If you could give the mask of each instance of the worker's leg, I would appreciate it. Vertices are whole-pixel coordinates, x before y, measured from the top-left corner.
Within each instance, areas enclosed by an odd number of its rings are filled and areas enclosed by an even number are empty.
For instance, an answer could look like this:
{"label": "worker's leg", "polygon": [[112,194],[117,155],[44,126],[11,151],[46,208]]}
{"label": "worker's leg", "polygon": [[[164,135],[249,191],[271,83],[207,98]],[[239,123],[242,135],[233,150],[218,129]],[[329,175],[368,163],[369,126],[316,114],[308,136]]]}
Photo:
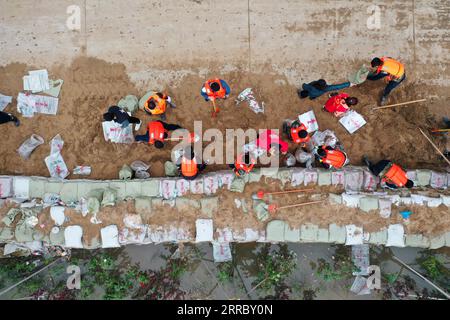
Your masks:
{"label": "worker's leg", "polygon": [[174,124],[168,124],[164,122],[160,121],[158,121],[162,123],[165,130],[169,131],[173,131],[178,129],[182,129],[182,127],[178,125]]}
{"label": "worker's leg", "polygon": [[405,75],[398,81],[390,81],[385,88],[383,94],[384,97],[387,97],[393,89],[400,85],[400,83],[404,81],[406,79],[406,75]]}
{"label": "worker's leg", "polygon": [[136,135],[135,137],[135,141],[137,141],[148,142],[149,140],[149,133],[147,130],[146,134],[142,135]]}
{"label": "worker's leg", "polygon": [[206,167],[206,164],[202,163],[203,164],[199,164],[197,165],[199,172],[203,171]]}
{"label": "worker's leg", "polygon": [[129,123],[132,124],[136,124],[140,123],[140,119],[139,119],[135,117],[129,117],[128,120]]}
{"label": "worker's leg", "polygon": [[1,111],[0,112],[0,124],[8,123],[9,122],[15,122],[15,125],[18,126],[19,126],[20,122],[17,117],[16,117],[13,115],[12,114]]}

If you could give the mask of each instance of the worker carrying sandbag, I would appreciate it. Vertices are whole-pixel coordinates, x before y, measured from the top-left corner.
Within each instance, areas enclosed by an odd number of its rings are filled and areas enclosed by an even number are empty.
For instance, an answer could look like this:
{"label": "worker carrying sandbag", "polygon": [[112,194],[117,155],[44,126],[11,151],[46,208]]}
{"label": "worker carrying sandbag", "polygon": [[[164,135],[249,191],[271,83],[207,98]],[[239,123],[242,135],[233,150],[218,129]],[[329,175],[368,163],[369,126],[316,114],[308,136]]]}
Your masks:
{"label": "worker carrying sandbag", "polygon": [[126,128],[129,124],[135,124],[135,130],[138,131],[141,125],[141,121],[137,118],[132,116],[126,111],[118,106],[111,106],[106,113],[103,114],[103,117],[104,121],[113,121],[120,124],[122,128]]}
{"label": "worker carrying sandbag", "polygon": [[368,75],[366,79],[374,81],[384,78],[388,81],[388,83],[384,90],[380,101],[380,105],[384,105],[390,92],[406,79],[406,75],[404,65],[400,62],[390,57],[382,57],[380,58],[376,57],[370,62],[373,69]]}
{"label": "worker carrying sandbag", "polygon": [[234,173],[238,176],[245,176],[245,175],[250,173],[254,167],[256,163],[256,159],[249,153],[251,152],[246,152],[238,155],[234,164],[229,165],[233,170],[234,168]]}
{"label": "worker carrying sandbag", "polygon": [[322,145],[315,148],[314,153],[316,157],[323,167],[327,169],[335,168],[339,169],[345,166],[349,161],[346,153],[336,148],[329,146]]}
{"label": "worker carrying sandbag", "polygon": [[187,146],[184,150],[180,163],[178,166],[179,171],[182,177],[187,180],[192,180],[196,178],[199,174],[202,171],[206,168],[206,164],[199,161],[196,156],[194,150],[192,146]]}
{"label": "worker carrying sandbag", "polygon": [[339,93],[335,92],[330,94],[330,98],[327,101],[323,107],[323,110],[327,112],[332,113],[337,117],[342,117],[346,112],[350,110],[350,106],[354,106],[358,103],[358,99],[355,97],[351,97],[345,93]]}
{"label": "worker carrying sandbag", "polygon": [[374,164],[368,160],[368,156],[364,156],[363,159],[364,163],[368,166],[369,170],[376,176],[380,177],[382,183],[382,187],[386,187],[390,189],[405,188],[403,187],[410,188],[414,187],[413,181],[407,178],[406,171],[396,164],[389,160],[382,160]]}
{"label": "worker carrying sandbag", "polygon": [[168,105],[173,108],[176,108],[176,106],[172,101],[171,97],[167,95],[160,92],[153,92],[144,103],[143,106],[144,111],[148,114],[153,116],[154,115],[159,115],[162,120],[166,119],[165,112],[166,114],[167,105]]}
{"label": "worker carrying sandbag", "polygon": [[174,124],[168,124],[162,121],[153,121],[149,122],[147,126],[147,130],[146,134],[142,135],[138,135],[135,137],[135,141],[140,142],[146,142],[153,145],[159,149],[164,147],[164,142],[168,137],[168,132],[173,131],[178,129],[182,129],[182,127],[178,125]]}
{"label": "worker carrying sandbag", "polygon": [[283,132],[290,140],[299,145],[305,150],[309,149],[308,146],[310,146],[311,138],[307,130],[308,130],[305,124],[302,123],[298,120],[285,120],[283,123]]}

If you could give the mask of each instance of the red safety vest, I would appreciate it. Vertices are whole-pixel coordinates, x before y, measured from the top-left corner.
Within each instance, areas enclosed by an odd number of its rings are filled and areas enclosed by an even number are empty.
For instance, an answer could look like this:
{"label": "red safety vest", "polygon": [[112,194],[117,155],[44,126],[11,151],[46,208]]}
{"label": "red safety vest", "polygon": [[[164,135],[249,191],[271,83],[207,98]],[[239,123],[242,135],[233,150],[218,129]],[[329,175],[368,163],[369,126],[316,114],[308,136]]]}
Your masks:
{"label": "red safety vest", "polygon": [[395,164],[392,164],[388,171],[383,175],[382,180],[382,181],[396,185],[398,187],[404,187],[406,184],[408,180],[406,172],[399,166]]}
{"label": "red safety vest", "polygon": [[[214,79],[210,80],[209,80],[205,82],[204,87],[208,96],[209,97],[214,100],[218,98],[222,98],[221,99],[225,98],[226,94],[226,91],[224,87],[223,87],[219,78]],[[218,83],[220,87],[219,91],[213,91],[210,86],[213,82],[214,82]]]}
{"label": "red safety vest", "polygon": [[[157,115],[165,113],[167,106],[167,96],[163,95],[163,98],[160,98],[156,93],[149,97],[149,99],[145,102],[144,106],[144,110],[153,115]],[[153,110],[149,108],[149,104],[152,99],[155,102],[156,106]]]}
{"label": "red safety vest", "polygon": [[301,144],[305,144],[310,141],[311,138],[310,137],[308,133],[306,134],[308,135],[304,138],[300,138],[299,134],[301,130],[302,131],[306,131],[307,132],[307,127],[303,124],[299,125],[301,126],[295,128],[293,127],[290,128],[290,134],[292,139],[294,143]]}
{"label": "red safety vest", "polygon": [[190,160],[184,157],[183,156],[181,163],[181,172],[183,176],[187,177],[191,177],[195,176],[198,172],[197,161],[196,162],[195,158],[191,159]]}
{"label": "red safety vest", "polygon": [[157,141],[164,141],[164,136],[167,132],[164,128],[163,124],[161,122],[157,121],[151,121],[153,122],[149,122],[147,128],[149,136],[149,144],[154,144],[156,140]]}
{"label": "red safety vest", "polygon": [[327,164],[331,166],[332,167],[338,168],[342,168],[347,160],[347,156],[342,152],[338,150],[329,150],[324,148],[324,149],[326,153],[325,157],[322,158],[322,162]]}
{"label": "red safety vest", "polygon": [[405,72],[404,69],[404,65],[398,61],[388,57],[383,57],[379,60],[383,61],[383,65],[379,66],[377,69],[377,73],[381,72],[385,72],[389,74],[390,75],[389,79],[399,79],[403,76]]}

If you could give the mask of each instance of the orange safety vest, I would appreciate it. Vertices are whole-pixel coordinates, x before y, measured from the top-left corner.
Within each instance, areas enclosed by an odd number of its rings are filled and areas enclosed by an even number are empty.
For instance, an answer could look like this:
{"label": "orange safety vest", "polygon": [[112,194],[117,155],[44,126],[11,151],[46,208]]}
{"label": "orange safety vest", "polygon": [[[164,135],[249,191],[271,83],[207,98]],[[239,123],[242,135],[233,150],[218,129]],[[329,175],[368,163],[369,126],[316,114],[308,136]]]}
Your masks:
{"label": "orange safety vest", "polygon": [[388,171],[383,175],[382,181],[394,184],[398,187],[404,187],[406,184],[408,179],[407,176],[406,172],[399,166],[395,164],[392,164]]}
{"label": "orange safety vest", "polygon": [[338,168],[342,168],[347,160],[347,156],[342,152],[338,150],[330,150],[324,149],[326,153],[326,156],[322,158],[322,162],[326,163],[332,167]]}
{"label": "orange safety vest", "polygon": [[[215,79],[209,80],[205,82],[204,87],[206,91],[206,93],[211,99],[215,99],[219,98],[223,99],[226,95],[226,91],[224,87],[223,87],[219,78],[217,78]],[[214,82],[218,83],[220,87],[219,91],[213,91],[210,86],[213,82]]]}
{"label": "orange safety vest", "polygon": [[405,72],[404,69],[404,65],[398,61],[388,57],[382,57],[381,60],[383,61],[383,65],[378,67],[377,72],[377,73],[381,72],[385,72],[389,74],[390,75],[389,79],[399,79],[403,76]]}
{"label": "orange safety vest", "polygon": [[250,157],[251,162],[250,164],[246,164],[244,160],[244,154],[240,154],[237,158],[235,163],[235,167],[234,171],[237,176],[239,176],[250,173],[254,166],[256,162],[253,158]]}
{"label": "orange safety vest", "polygon": [[[163,98],[160,98],[156,93],[149,97],[149,99],[145,102],[144,106],[144,110],[153,115],[157,115],[165,113],[167,106],[167,96],[163,95]],[[152,99],[155,102],[156,106],[153,110],[149,108],[149,104]]]}
{"label": "orange safety vest", "polygon": [[147,128],[149,136],[149,144],[154,144],[156,140],[157,141],[164,141],[164,136],[167,131],[164,128],[163,124],[161,122],[155,121],[151,121],[153,122],[149,122]]}
{"label": "orange safety vest", "polygon": [[300,126],[295,128],[293,127],[291,127],[290,132],[291,137],[294,143],[301,144],[305,144],[310,141],[310,137],[308,133],[305,138],[300,138],[299,134],[301,130],[302,131],[307,131],[306,125],[302,124]]}
{"label": "orange safety vest", "polygon": [[181,172],[183,176],[187,177],[191,177],[195,176],[198,172],[197,161],[196,162],[195,158],[190,160],[184,157],[183,156],[181,163]]}

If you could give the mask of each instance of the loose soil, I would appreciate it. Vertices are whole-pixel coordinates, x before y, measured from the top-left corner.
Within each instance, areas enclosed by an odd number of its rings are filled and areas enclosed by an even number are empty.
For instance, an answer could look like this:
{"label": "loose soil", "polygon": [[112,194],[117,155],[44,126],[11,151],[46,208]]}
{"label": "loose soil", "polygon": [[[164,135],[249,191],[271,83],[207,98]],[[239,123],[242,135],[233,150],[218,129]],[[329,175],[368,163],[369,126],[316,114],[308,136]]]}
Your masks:
{"label": "loose soil", "polygon": [[[443,106],[436,100],[404,107],[374,112],[369,111],[377,104],[380,93],[384,86],[383,81],[371,82],[343,90],[359,98],[360,103],[354,108],[363,115],[368,123],[352,136],[338,123],[338,119],[320,109],[327,99],[326,95],[314,100],[299,100],[294,85],[289,85],[285,77],[269,72],[262,74],[248,74],[244,72],[231,72],[219,75],[231,85],[232,93],[229,99],[218,103],[221,109],[217,119],[211,119],[211,105],[204,101],[199,93],[205,78],[191,75],[186,76],[178,86],[163,88],[173,98],[178,107],[167,111],[167,122],[179,124],[192,131],[195,119],[202,121],[203,129],[217,128],[224,133],[226,129],[271,128],[280,130],[283,119],[293,119],[299,114],[313,108],[322,130],[331,129],[337,134],[349,156],[352,164],[361,164],[361,156],[366,153],[371,159],[378,160],[386,158],[395,161],[408,168],[442,168],[444,162],[418,131],[418,126],[424,128],[437,127]],[[101,124],[103,113],[127,94],[142,96],[145,92],[155,88],[138,89],[130,80],[123,64],[109,64],[102,60],[82,57],[73,61],[70,67],[58,66],[48,66],[51,79],[62,78],[65,82],[61,92],[58,114],[54,116],[36,114],[32,119],[19,116],[23,124],[17,128],[11,123],[0,126],[0,134],[3,138],[0,155],[0,174],[17,175],[50,176],[43,160],[50,152],[50,140],[59,132],[65,143],[61,153],[70,171],[77,165],[88,165],[92,167],[91,179],[113,179],[118,177],[118,172],[123,164],[141,160],[152,165],[150,171],[152,176],[164,176],[163,163],[170,159],[170,144],[162,151],[145,144],[122,145],[104,142]],[[0,93],[15,97],[23,89],[22,76],[36,67],[15,63],[0,67]],[[437,95],[436,89],[418,86],[407,81],[392,92],[389,104]],[[266,109],[265,114],[254,114],[244,102],[236,108],[234,100],[245,87],[252,87],[259,101],[265,101]],[[33,133],[43,136],[46,143],[36,149],[28,161],[21,159],[15,150]],[[227,165],[210,165],[206,171],[226,170]],[[152,118],[140,110],[136,115],[146,123]],[[6,110],[17,115],[15,100]],[[445,142],[442,138],[435,138],[436,143],[443,148]],[[146,132],[143,125],[138,134]],[[71,174],[68,179],[80,178]],[[290,150],[295,152],[295,146],[291,144]],[[213,71],[206,76],[217,76]]]}

